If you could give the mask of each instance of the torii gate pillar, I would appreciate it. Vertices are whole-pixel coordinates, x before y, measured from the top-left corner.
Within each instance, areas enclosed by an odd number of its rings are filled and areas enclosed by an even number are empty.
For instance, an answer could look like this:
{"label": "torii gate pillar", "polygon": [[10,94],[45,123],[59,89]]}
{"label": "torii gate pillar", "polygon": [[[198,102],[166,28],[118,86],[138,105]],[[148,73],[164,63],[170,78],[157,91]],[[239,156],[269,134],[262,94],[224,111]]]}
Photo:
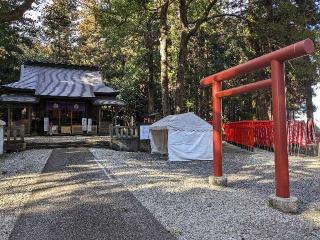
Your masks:
{"label": "torii gate pillar", "polygon": [[[269,201],[270,205],[284,212],[297,212],[298,208],[298,202],[297,198],[290,196],[289,183],[289,169],[287,148],[286,105],[285,89],[284,62],[293,59],[310,54],[315,51],[314,44],[311,39],[307,39],[262,56],[244,63],[207,77],[201,80],[201,85],[204,86],[212,85],[213,128],[213,175],[209,179],[209,183],[220,185],[227,185],[227,178],[223,176],[222,161],[221,114],[221,97],[233,96],[260,89],[271,87],[272,91],[273,126],[275,161],[275,195],[269,196]],[[271,66],[271,79],[269,79],[226,90],[221,90],[221,82],[263,68]]]}
{"label": "torii gate pillar", "polygon": [[[222,174],[223,173],[222,168],[222,146],[221,141],[222,143],[221,122],[221,98],[217,97],[216,94],[217,93],[221,91],[221,82],[214,81],[212,84],[212,97],[213,119],[212,123],[213,127],[213,156],[214,156],[213,161],[213,176],[209,176],[209,183],[217,185],[227,186],[227,177]],[[218,144],[214,144],[215,143],[220,143]]]}

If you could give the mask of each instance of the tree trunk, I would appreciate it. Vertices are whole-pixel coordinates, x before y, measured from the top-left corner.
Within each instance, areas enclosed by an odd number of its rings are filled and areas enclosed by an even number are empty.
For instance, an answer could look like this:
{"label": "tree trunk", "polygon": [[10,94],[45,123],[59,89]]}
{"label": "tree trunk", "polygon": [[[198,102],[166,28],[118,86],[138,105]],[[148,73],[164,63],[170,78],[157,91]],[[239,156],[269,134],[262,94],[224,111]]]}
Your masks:
{"label": "tree trunk", "polygon": [[185,76],[185,72],[187,61],[186,62],[187,57],[187,53],[188,49],[187,50],[189,36],[187,31],[183,30],[181,33],[180,38],[179,48],[178,65],[177,73],[176,92],[176,103],[175,112],[178,113],[182,113],[185,109],[184,105],[185,101],[184,88]]}
{"label": "tree trunk", "polygon": [[167,15],[169,3],[167,0],[161,8],[160,13],[160,72],[161,87],[162,103],[162,110],[163,116],[166,116],[170,114],[169,99],[169,86],[168,71],[167,44],[168,32],[167,19]]}
{"label": "tree trunk", "polygon": [[58,34],[58,62],[61,63],[61,44],[62,46],[61,41],[61,36],[59,32]]}
{"label": "tree trunk", "polygon": [[148,81],[147,85],[148,91],[148,99],[147,110],[148,114],[150,114],[154,112],[155,104],[155,96],[156,98],[154,79],[154,58],[153,54],[154,50],[154,41],[152,33],[151,25],[149,23],[147,26],[147,30],[144,34],[144,38],[145,46],[148,51],[146,55],[146,60],[148,71]]}
{"label": "tree trunk", "polygon": [[311,85],[312,84],[308,83],[306,85],[306,112],[308,120],[310,118],[314,119],[313,118],[314,106],[313,107],[312,98],[313,90]]}
{"label": "tree trunk", "polygon": [[208,115],[210,115],[211,106],[210,89],[211,88],[201,88],[200,91],[201,95],[200,102],[200,116],[205,119],[207,120],[211,120],[212,118]]}
{"label": "tree trunk", "polygon": [[197,32],[202,24],[208,21],[208,17],[212,8],[213,8],[217,1],[207,1],[209,2],[207,6],[197,20],[193,22],[191,27],[188,21],[188,10],[190,2],[188,4],[186,0],[179,0],[179,17],[181,26],[179,47],[178,64],[177,74],[175,104],[176,104],[175,109],[175,113],[181,113],[185,111],[185,72],[187,63],[188,47],[188,42],[191,36],[194,36]]}
{"label": "tree trunk", "polygon": [[154,61],[152,48],[150,48],[148,54],[147,58],[148,64],[148,69],[149,73],[148,80],[148,113],[150,114],[154,112],[155,102],[155,93],[154,74]]}
{"label": "tree trunk", "polygon": [[257,97],[256,96],[252,96],[251,100],[252,110],[252,120],[258,120],[259,118],[257,111],[257,103],[258,105],[257,101]]}

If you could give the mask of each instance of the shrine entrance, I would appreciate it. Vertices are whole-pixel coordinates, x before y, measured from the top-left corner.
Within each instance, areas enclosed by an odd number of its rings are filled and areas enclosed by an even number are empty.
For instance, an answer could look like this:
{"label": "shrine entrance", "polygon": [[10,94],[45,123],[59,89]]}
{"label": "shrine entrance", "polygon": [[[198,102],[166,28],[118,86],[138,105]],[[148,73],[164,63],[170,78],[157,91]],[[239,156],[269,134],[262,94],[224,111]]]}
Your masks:
{"label": "shrine entrance", "polygon": [[[227,185],[227,179],[222,172],[222,148],[221,125],[221,97],[233,96],[260,89],[267,88],[272,88],[272,93],[273,130],[275,165],[275,180],[276,192],[275,196],[271,196],[269,201],[272,206],[284,212],[296,212],[298,209],[297,198],[290,197],[289,184],[289,168],[288,163],[287,140],[286,98],[285,93],[285,78],[284,63],[289,60],[304,56],[314,52],[314,44],[312,40],[308,39],[302,41],[270,53],[244,63],[215,74],[207,77],[201,80],[201,85],[204,86],[212,85],[213,127],[213,177],[210,178],[210,182],[214,184],[223,185]],[[234,88],[225,90],[221,90],[221,81],[231,79],[269,66],[271,67],[271,78],[257,82]]]}

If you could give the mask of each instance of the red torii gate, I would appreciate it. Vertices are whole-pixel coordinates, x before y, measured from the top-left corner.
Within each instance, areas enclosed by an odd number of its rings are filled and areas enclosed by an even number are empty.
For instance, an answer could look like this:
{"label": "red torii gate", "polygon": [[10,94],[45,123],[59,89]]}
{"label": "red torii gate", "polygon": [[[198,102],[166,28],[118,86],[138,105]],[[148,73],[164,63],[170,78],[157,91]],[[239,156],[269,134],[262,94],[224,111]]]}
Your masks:
{"label": "red torii gate", "polygon": [[[276,198],[271,199],[271,204],[275,207],[286,212],[293,212],[297,210],[291,208],[297,208],[296,198],[293,205],[290,199],[288,160],[287,146],[286,107],[284,67],[284,62],[296,58],[306,55],[314,52],[314,44],[312,40],[307,39],[299,42],[262,56],[207,77],[201,80],[200,85],[205,86],[212,85],[213,129],[213,183],[222,185],[226,184],[226,178],[223,177],[222,170],[222,148],[221,125],[221,97],[233,96],[260,89],[268,88],[272,88],[272,108],[274,128],[274,141],[275,171]],[[264,80],[234,88],[221,91],[221,82],[250,72],[270,66],[271,64],[271,79]]]}

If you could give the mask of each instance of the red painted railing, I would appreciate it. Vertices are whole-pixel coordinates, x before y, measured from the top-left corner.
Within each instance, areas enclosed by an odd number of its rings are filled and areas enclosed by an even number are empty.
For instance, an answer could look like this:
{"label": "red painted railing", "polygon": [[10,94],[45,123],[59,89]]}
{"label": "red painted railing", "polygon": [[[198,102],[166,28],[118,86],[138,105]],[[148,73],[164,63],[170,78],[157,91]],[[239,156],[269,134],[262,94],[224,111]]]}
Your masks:
{"label": "red painted railing", "polygon": [[[224,134],[224,140],[230,143],[235,144],[253,151],[253,147],[257,147],[267,149],[274,149],[273,132],[273,121],[240,121],[236,122],[232,122],[223,124]],[[316,142],[313,126],[312,120],[308,119],[307,125],[304,121],[297,121],[287,120],[287,141],[289,150],[296,151],[295,147],[302,148],[307,147],[307,144],[311,144]]]}
{"label": "red painted railing", "polygon": [[240,122],[235,122],[227,123],[223,125],[224,133],[224,140],[230,143],[238,145],[249,148],[249,149],[254,147],[254,122],[252,121],[238,121]]}
{"label": "red painted railing", "polygon": [[224,124],[223,129],[224,127],[224,140],[228,142],[248,148],[250,151],[255,146],[263,148],[272,148],[273,144],[272,125],[272,121],[239,121],[237,122],[232,122]]}

